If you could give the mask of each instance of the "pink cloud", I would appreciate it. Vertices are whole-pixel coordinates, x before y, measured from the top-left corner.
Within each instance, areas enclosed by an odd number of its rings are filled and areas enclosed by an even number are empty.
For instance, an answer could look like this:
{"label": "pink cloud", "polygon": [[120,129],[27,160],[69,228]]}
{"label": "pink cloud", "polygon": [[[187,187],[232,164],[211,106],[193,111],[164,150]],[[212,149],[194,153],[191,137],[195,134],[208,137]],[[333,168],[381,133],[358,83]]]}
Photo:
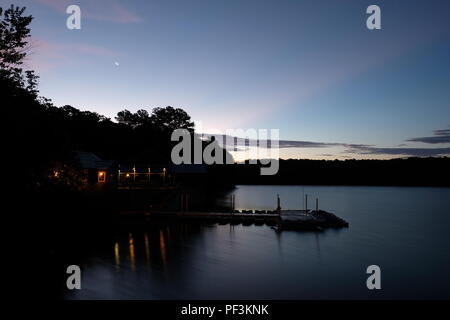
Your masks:
{"label": "pink cloud", "polygon": [[142,21],[140,17],[130,11],[129,11],[117,3],[117,2],[113,1],[110,5],[111,14],[109,14],[108,18],[114,18],[111,21],[122,23],[136,23]]}
{"label": "pink cloud", "polygon": [[30,43],[26,58],[24,62],[24,67],[35,70],[38,72],[47,71],[71,60],[75,56],[79,57],[80,55],[101,56],[111,58],[119,55],[115,52],[106,48],[94,45],[82,43],[77,43],[63,44],[50,42],[38,39],[32,39]]}
{"label": "pink cloud", "polygon": [[[97,0],[95,1],[78,1],[76,4],[80,6],[81,10],[81,17],[94,20],[114,22],[117,23],[137,23],[143,20],[137,15],[124,7],[116,0]],[[66,9],[69,5],[74,4],[72,0],[37,0],[38,3],[50,7],[59,12],[66,13]]]}
{"label": "pink cloud", "polygon": [[78,52],[94,55],[99,55],[109,57],[114,57],[118,54],[111,50],[98,46],[87,44],[73,44],[71,45],[65,45],[64,48],[69,49],[75,51],[80,51]]}

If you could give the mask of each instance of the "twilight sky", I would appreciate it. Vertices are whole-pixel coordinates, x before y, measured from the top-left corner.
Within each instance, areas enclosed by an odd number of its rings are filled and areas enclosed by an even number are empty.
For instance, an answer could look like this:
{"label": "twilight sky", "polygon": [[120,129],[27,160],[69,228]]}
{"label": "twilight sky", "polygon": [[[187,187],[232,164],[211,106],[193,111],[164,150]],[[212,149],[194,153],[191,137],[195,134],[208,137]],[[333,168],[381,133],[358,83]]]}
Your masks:
{"label": "twilight sky", "polygon": [[[122,109],[137,110],[169,105],[185,109],[197,123],[202,123],[203,133],[232,128],[280,128],[281,157],[330,159],[363,158],[385,158],[407,156],[450,155],[450,0],[398,0],[394,1],[378,0],[306,0],[238,0],[123,0],[0,0],[2,8],[13,4],[27,7],[27,12],[35,17],[32,27],[32,49],[26,65],[39,73],[41,95],[51,98],[57,106],[68,104],[81,109],[95,111],[112,118]],[[381,7],[382,30],[366,29],[366,7],[374,3]],[[81,7],[81,30],[66,29],[66,7],[75,3]]]}

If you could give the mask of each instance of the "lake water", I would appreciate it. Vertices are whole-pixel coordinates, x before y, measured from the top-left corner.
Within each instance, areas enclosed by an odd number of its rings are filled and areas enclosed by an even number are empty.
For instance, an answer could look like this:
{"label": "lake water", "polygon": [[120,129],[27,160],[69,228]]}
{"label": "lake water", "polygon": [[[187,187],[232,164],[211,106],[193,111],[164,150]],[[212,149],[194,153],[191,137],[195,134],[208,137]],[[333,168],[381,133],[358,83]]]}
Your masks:
{"label": "lake water", "polygon": [[[407,299],[450,298],[450,188],[316,186],[238,186],[233,192],[238,209],[267,209],[276,207],[276,194],[280,195],[282,209],[298,209],[303,207],[303,193],[308,194],[311,205],[318,196],[320,208],[334,213],[348,221],[350,225],[348,229],[311,232],[285,231],[278,233],[266,226],[172,224],[151,226],[138,230],[125,230],[95,247],[82,264],[82,289],[67,294],[68,299]],[[374,264],[381,267],[381,290],[368,290],[366,286],[366,267]]]}

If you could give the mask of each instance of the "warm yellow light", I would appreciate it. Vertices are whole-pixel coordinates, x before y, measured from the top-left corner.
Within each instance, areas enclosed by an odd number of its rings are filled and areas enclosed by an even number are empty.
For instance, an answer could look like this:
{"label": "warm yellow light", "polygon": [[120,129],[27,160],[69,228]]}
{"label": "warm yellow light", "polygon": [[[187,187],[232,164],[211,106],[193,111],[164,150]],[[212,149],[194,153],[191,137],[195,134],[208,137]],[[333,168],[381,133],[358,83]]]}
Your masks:
{"label": "warm yellow light", "polygon": [[129,175],[127,172],[126,177],[130,177],[130,173]]}
{"label": "warm yellow light", "polygon": [[106,173],[103,171],[99,171],[98,174],[98,182],[105,182],[106,176],[105,178]]}

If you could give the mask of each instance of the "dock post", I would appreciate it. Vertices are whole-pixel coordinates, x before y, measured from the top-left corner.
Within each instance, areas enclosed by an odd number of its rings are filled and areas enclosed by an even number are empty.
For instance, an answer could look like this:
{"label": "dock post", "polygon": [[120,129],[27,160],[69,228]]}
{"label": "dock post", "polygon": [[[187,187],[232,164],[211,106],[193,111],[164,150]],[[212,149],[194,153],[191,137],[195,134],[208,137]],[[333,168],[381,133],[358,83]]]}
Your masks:
{"label": "dock post", "polygon": [[281,208],[280,201],[280,199],[279,194],[277,194],[277,210],[280,215]]}
{"label": "dock post", "polygon": [[318,210],[318,198],[316,198],[316,213]]}
{"label": "dock post", "polygon": [[305,204],[305,196],[304,185],[302,188],[302,199],[303,209],[306,210],[305,207],[306,209]]}
{"label": "dock post", "polygon": [[305,214],[309,213],[308,212],[308,197],[306,193],[305,198]]}
{"label": "dock post", "polygon": [[163,177],[163,184],[165,184],[166,180],[166,168],[163,168],[163,175],[162,173]]}

